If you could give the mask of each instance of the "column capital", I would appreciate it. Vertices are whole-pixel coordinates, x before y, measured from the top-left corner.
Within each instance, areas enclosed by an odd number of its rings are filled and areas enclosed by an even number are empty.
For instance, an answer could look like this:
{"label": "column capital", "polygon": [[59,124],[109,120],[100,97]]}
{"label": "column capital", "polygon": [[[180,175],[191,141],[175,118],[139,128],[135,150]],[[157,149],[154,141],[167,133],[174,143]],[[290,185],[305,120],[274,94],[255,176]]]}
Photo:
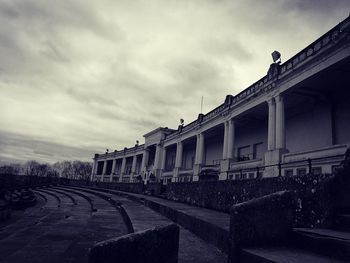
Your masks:
{"label": "column capital", "polygon": [[283,102],[283,95],[282,94],[278,94],[278,95],[274,97],[276,103],[278,103]]}
{"label": "column capital", "polygon": [[269,98],[265,101],[268,103],[269,107],[270,106],[275,104],[275,98],[273,97]]}

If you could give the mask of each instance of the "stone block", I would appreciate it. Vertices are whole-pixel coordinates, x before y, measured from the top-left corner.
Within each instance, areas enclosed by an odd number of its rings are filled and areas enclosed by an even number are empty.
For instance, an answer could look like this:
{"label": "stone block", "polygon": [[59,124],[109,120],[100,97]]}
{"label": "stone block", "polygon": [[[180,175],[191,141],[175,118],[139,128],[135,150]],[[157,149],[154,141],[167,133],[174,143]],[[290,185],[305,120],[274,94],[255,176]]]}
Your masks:
{"label": "stone block", "polygon": [[276,243],[283,242],[287,236],[292,230],[293,220],[293,214],[295,202],[295,196],[293,192],[285,191],[281,191],[276,193],[238,204],[232,207],[230,214],[230,234],[229,241],[230,243],[229,262],[236,262],[240,247],[271,243]]}

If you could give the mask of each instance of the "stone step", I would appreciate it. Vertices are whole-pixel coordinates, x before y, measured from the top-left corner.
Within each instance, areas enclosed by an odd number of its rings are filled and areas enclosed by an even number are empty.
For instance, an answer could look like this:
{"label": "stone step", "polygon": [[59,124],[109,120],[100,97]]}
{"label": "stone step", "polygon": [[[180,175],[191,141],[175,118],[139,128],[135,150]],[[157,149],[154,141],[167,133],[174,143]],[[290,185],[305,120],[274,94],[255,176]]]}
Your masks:
{"label": "stone step", "polygon": [[285,246],[276,246],[272,247],[246,248],[241,249],[240,263],[301,263],[305,262],[310,263],[343,263],[348,261],[339,260],[326,256],[318,254],[302,249]]}
{"label": "stone step", "polygon": [[328,229],[320,229],[298,228],[293,229],[293,240],[299,248],[306,249],[314,252],[320,254],[343,260],[350,262],[350,233],[345,231],[336,230]]}

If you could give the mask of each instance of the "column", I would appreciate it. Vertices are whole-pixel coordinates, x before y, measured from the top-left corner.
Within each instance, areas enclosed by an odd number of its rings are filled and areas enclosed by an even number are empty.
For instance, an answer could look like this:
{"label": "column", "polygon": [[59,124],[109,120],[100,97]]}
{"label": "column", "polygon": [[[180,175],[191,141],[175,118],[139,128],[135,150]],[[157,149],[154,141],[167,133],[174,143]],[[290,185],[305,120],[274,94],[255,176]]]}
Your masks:
{"label": "column", "polygon": [[113,176],[115,172],[116,160],[117,159],[114,159],[112,165],[112,167],[110,177],[110,182],[114,181],[113,180]]}
{"label": "column", "polygon": [[279,96],[275,97],[276,105],[276,148],[279,149],[285,149],[286,147],[285,127],[285,118],[284,101],[282,96],[281,95],[277,95]]}
{"label": "column", "polygon": [[272,97],[268,102],[268,150],[270,151],[275,149],[275,140],[276,114],[276,110],[274,100]]}
{"label": "column", "polygon": [[196,145],[195,160],[195,164],[198,164],[199,156],[199,148],[200,134],[197,134],[196,137]]}
{"label": "column", "polygon": [[134,181],[133,180],[134,175],[135,176],[136,171],[137,159],[137,155],[134,155],[133,158],[131,172],[130,178],[130,182]]}
{"label": "column", "polygon": [[149,152],[147,148],[145,148],[144,151],[142,159],[141,170],[143,172],[145,172],[147,167],[148,162]]}
{"label": "column", "polygon": [[177,144],[176,151],[175,166],[173,172],[173,181],[177,181],[176,177],[177,178],[178,178],[180,170],[182,166],[183,152],[183,143],[180,141],[178,141]]}
{"label": "column", "polygon": [[180,140],[179,142],[177,142],[176,158],[175,161],[175,168],[180,168],[182,167],[182,163],[183,149],[183,144]]}
{"label": "column", "polygon": [[107,161],[106,159],[103,163],[103,171],[101,177],[101,181],[105,180],[104,179],[104,176],[106,172],[107,165]]}
{"label": "column", "polygon": [[162,154],[161,150],[162,152],[162,148],[161,144],[157,144],[156,147],[155,158],[154,165],[154,169],[160,169],[161,161]]}
{"label": "column", "polygon": [[227,158],[229,159],[233,159],[234,157],[234,150],[235,126],[234,119],[230,119],[228,122],[229,128],[228,139]]}
{"label": "column", "polygon": [[90,181],[93,181],[94,175],[95,177],[95,172],[97,165],[97,160],[94,160],[93,163],[92,169],[90,177]]}
{"label": "column", "polygon": [[126,161],[126,157],[123,157],[122,162],[120,174],[119,181],[122,182],[122,178],[125,172]]}
{"label": "column", "polygon": [[167,150],[166,152],[166,147],[163,148],[162,157],[161,166],[161,170],[164,171],[166,162],[166,154]]}
{"label": "column", "polygon": [[199,147],[198,164],[202,164],[201,165],[204,163],[205,151],[205,137],[204,133],[201,133],[200,136],[199,145],[198,145]]}
{"label": "column", "polygon": [[228,158],[228,141],[229,135],[228,137],[229,130],[229,126],[228,121],[225,121],[224,124],[224,133],[223,148],[222,159],[224,160]]}

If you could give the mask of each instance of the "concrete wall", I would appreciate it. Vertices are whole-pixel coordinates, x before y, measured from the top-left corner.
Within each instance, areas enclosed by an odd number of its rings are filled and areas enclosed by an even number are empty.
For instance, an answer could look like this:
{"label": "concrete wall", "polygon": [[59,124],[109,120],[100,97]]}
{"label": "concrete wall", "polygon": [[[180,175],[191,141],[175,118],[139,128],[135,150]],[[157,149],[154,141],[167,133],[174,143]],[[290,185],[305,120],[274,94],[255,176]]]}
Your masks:
{"label": "concrete wall", "polygon": [[[332,145],[331,120],[331,111],[330,104],[326,104],[325,102],[314,102],[313,101],[314,105],[305,105],[305,107],[302,111],[295,115],[289,116],[286,120],[286,148],[291,152],[296,152],[309,150],[313,149]],[[303,107],[301,104],[300,107]]]}
{"label": "concrete wall", "polygon": [[166,150],[166,151],[165,170],[168,171],[174,170],[173,169],[175,165],[176,153],[177,150],[176,147],[172,146],[173,147],[168,147]]}
{"label": "concrete wall", "polygon": [[258,158],[262,158],[263,153],[267,151],[267,130],[268,132],[267,123],[267,119],[263,121],[250,122],[247,124],[236,128],[235,141],[235,145],[234,149],[235,157],[238,157],[238,148],[246,146],[250,146],[250,153],[253,153],[254,144],[261,143],[262,141],[261,151],[259,151],[260,154],[256,157]]}
{"label": "concrete wall", "polygon": [[219,135],[216,137],[206,138],[205,145],[205,164],[208,165],[213,165],[215,160],[222,159],[223,149],[223,136]]}
{"label": "concrete wall", "polygon": [[196,150],[196,146],[193,142],[193,144],[185,144],[183,148],[183,162],[182,167],[185,169],[192,169],[195,159]]}
{"label": "concrete wall", "polygon": [[136,174],[140,174],[141,172],[141,168],[143,155],[138,155],[137,157],[136,170]]}
{"label": "concrete wall", "polygon": [[335,112],[335,125],[336,143],[338,144],[349,143],[350,141],[350,105],[349,100],[347,96],[344,96],[342,100],[341,100],[336,103]]}

